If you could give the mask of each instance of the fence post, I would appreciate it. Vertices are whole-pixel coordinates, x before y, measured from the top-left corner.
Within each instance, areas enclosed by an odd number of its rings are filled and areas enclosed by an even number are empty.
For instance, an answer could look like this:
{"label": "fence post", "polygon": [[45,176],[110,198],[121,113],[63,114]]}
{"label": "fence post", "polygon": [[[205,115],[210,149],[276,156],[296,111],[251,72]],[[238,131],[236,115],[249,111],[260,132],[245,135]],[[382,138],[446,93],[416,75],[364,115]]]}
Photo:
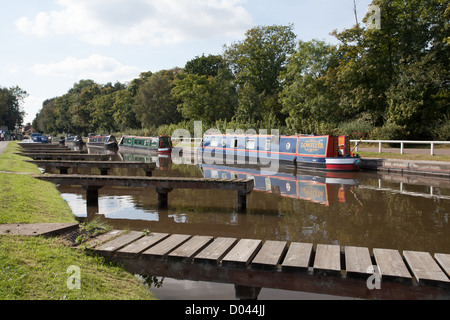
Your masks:
{"label": "fence post", "polygon": [[431,143],[431,154],[433,157],[434,153],[434,143]]}
{"label": "fence post", "polygon": [[382,143],[383,142],[379,141],[379,153],[382,153]]}
{"label": "fence post", "polygon": [[404,153],[404,142],[401,142],[401,150],[400,154],[403,155]]}

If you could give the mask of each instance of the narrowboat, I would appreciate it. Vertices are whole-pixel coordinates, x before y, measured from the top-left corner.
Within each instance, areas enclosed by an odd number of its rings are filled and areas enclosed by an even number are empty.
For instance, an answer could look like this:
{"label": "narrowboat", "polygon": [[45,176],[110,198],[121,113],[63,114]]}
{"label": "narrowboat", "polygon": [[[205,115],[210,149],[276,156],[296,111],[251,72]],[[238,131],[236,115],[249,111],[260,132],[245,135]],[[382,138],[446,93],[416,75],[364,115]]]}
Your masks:
{"label": "narrowboat", "polygon": [[109,149],[116,149],[118,148],[118,144],[116,139],[115,136],[111,135],[90,135],[88,139],[87,146],[94,147],[103,147]]}
{"label": "narrowboat", "polygon": [[171,153],[172,149],[172,144],[171,137],[163,135],[164,136],[152,137],[126,136],[122,137],[119,143],[119,148],[131,148],[140,150],[151,151],[156,151],[159,153]]}
{"label": "narrowboat", "polygon": [[359,171],[360,156],[352,154],[350,150],[350,140],[349,136],[333,136],[329,135],[319,136],[305,136],[307,135],[293,136],[259,135],[243,135],[224,134],[220,135],[205,135],[200,147],[204,157],[210,156],[217,159],[222,155],[227,161],[231,158],[243,159],[251,161],[258,160],[262,163],[268,160],[286,164],[292,164],[300,168],[305,168],[317,170],[338,171]]}

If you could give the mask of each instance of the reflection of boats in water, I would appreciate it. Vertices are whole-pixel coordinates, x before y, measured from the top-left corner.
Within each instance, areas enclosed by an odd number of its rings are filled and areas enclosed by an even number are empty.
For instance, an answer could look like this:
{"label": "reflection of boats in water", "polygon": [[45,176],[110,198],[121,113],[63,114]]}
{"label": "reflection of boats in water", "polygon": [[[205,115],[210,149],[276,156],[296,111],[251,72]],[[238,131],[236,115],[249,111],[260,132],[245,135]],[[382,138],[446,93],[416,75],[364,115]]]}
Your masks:
{"label": "reflection of boats in water", "polygon": [[156,167],[164,171],[168,171],[171,169],[172,161],[170,154],[158,154],[152,155],[148,154],[144,154],[128,153],[118,152],[118,155],[122,161],[132,161],[143,162],[156,163]]}
{"label": "reflection of boats in water", "polygon": [[230,166],[223,166],[199,164],[205,178],[241,179],[248,178],[253,178],[255,182],[254,190],[259,191],[279,194],[284,197],[297,198],[319,203],[327,206],[337,202],[346,202],[346,192],[360,183],[355,178],[355,173],[351,172],[316,172],[292,170],[285,169],[278,172],[263,171],[259,168],[255,168]]}

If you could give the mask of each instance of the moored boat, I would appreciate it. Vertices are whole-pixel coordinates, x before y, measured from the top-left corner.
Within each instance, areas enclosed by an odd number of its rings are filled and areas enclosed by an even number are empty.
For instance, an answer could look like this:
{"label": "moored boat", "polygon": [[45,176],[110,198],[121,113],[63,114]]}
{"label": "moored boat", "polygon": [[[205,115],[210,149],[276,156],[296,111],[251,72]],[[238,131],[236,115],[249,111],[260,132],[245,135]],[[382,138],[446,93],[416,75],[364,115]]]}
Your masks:
{"label": "moored boat", "polygon": [[329,135],[319,136],[285,136],[263,135],[238,135],[228,134],[226,135],[205,135],[200,147],[205,157],[209,155],[216,158],[223,154],[227,159],[236,157],[239,159],[257,159],[267,162],[267,160],[296,165],[298,167],[320,170],[335,171],[359,171],[360,157],[351,153],[349,136],[333,136]]}
{"label": "moored boat", "polygon": [[111,135],[90,135],[88,139],[87,145],[89,146],[100,147],[104,147],[110,149],[116,149],[118,148],[118,144],[115,136]]}
{"label": "moored boat", "polygon": [[156,151],[159,153],[170,153],[172,150],[172,144],[171,137],[169,136],[148,137],[130,136],[126,135],[121,138],[119,145],[120,148],[129,148],[142,150],[149,151]]}

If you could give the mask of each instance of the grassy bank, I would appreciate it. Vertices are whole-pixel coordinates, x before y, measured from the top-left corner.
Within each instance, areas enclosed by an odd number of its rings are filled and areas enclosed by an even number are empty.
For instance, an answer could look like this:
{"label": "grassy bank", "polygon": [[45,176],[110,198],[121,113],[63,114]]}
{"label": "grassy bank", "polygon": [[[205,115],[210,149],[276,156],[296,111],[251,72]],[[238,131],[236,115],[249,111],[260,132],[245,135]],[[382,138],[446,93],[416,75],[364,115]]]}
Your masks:
{"label": "grassy bank", "polygon": [[[102,258],[90,255],[83,251],[72,249],[62,244],[56,239],[51,239],[11,236],[0,236],[0,299],[23,300],[43,299],[47,300],[74,299],[78,300],[117,299],[154,299],[153,295],[139,279],[120,268],[109,263]],[[53,184],[35,179],[26,174],[0,173],[0,223],[44,223],[75,222],[75,219],[69,207]],[[39,173],[39,169],[34,165],[21,161],[26,158],[13,154],[17,147],[16,143],[10,143],[4,154],[0,156],[0,171],[27,173]],[[66,270],[71,266],[76,266],[80,268],[81,274],[81,289],[70,290],[67,285],[67,280],[70,275]]]}
{"label": "grassy bank", "polygon": [[412,160],[431,161],[443,161],[450,162],[450,156],[440,155],[420,154],[402,154],[404,155],[397,153],[386,153],[384,152],[380,154],[381,153],[375,152],[356,152],[363,158],[372,158],[395,159]]}

